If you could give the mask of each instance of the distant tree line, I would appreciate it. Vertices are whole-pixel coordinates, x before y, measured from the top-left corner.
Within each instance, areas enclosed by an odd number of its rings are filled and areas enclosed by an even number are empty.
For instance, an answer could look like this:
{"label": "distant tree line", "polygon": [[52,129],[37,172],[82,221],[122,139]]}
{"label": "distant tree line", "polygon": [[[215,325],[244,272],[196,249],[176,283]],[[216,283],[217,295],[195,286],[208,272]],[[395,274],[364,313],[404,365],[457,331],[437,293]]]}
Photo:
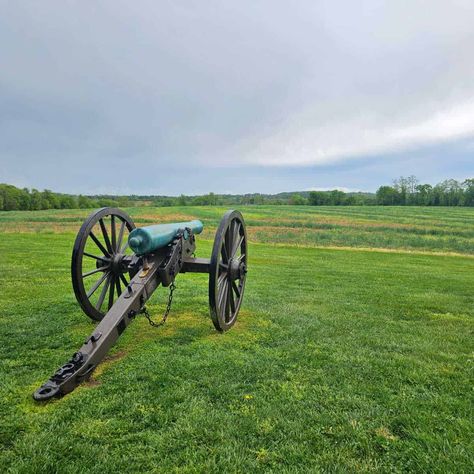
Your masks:
{"label": "distant tree line", "polygon": [[[185,206],[194,205],[198,206],[233,204],[263,204],[269,201],[261,195],[232,196],[228,195],[217,195],[211,192],[207,195],[170,197],[166,196],[139,196],[135,195],[125,196],[90,196],[55,193],[49,190],[39,191],[35,189],[20,188],[7,184],[0,184],[0,210],[8,211],[13,210],[35,210],[58,209],[83,209],[110,206],[124,207],[143,206],[156,206],[160,207],[173,206]],[[288,203],[281,200],[280,204]]]}
{"label": "distant tree line", "polygon": [[437,206],[474,206],[474,179],[467,179],[462,182],[453,179],[449,179],[435,185],[425,184],[420,183],[414,175],[407,177],[401,177],[393,182],[393,186],[381,186],[376,193],[376,203],[380,205],[400,205]]}
{"label": "distant tree line", "polygon": [[[310,191],[307,201],[307,204],[316,206],[327,205],[333,206],[368,205],[375,205],[376,203],[374,194],[368,193],[347,193],[340,190],[334,190],[330,191]],[[293,202],[289,203],[293,205]]]}
{"label": "distant tree line", "polygon": [[35,189],[30,190],[26,188],[21,189],[9,184],[0,184],[0,210],[34,210],[57,209],[94,208],[108,206],[125,206],[129,205],[129,199],[126,197],[104,198],[96,198],[80,195],[77,196],[65,194],[55,193],[49,190],[39,191]]}
{"label": "distant tree line", "polygon": [[369,205],[408,205],[431,206],[474,206],[474,177],[461,182],[452,179],[446,180],[434,186],[420,183],[415,176],[397,178],[391,186],[382,186],[374,193],[351,192],[347,193],[340,190],[322,191],[310,191],[290,193],[269,194],[219,195],[211,192],[205,195],[193,196],[182,195],[177,197],[161,196],[140,196],[136,195],[122,196],[102,195],[90,196],[55,193],[49,190],[39,191],[35,189],[20,188],[7,184],[0,184],[0,210],[81,209],[109,206],[125,207],[140,206],[155,206],[159,207],[172,206],[253,205],[251,204],[334,206]]}

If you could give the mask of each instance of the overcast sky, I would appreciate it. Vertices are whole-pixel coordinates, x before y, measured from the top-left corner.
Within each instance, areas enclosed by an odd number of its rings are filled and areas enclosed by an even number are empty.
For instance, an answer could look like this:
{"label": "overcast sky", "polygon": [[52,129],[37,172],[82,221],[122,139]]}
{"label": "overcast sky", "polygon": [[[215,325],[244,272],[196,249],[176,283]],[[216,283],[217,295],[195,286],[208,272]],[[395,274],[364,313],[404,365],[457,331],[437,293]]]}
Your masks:
{"label": "overcast sky", "polygon": [[72,193],[196,194],[212,191],[220,193],[266,192],[334,188],[373,190],[400,175],[416,174],[421,180],[434,183],[449,177],[463,179],[474,175],[474,0],[308,1],[117,1],[0,1],[0,182]]}

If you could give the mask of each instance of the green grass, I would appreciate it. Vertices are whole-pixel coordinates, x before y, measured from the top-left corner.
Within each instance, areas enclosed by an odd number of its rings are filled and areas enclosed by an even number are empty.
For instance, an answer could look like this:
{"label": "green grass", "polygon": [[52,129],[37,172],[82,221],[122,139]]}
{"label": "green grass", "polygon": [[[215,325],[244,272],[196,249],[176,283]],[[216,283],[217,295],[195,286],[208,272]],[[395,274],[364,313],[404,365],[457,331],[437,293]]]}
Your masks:
{"label": "green grass", "polygon": [[[291,244],[318,247],[346,247],[400,249],[444,253],[474,254],[474,210],[470,208],[383,207],[369,206],[362,207],[264,206],[251,206],[239,208],[246,215],[246,221],[250,227],[250,237],[254,242]],[[0,212],[0,232],[39,232],[43,233],[60,232],[75,232],[90,210],[49,210],[28,212]],[[218,207],[176,207],[164,208],[143,207],[127,209],[138,225],[195,218],[201,218],[205,224],[205,238],[212,238],[212,231],[217,225],[225,209]]]}
{"label": "green grass", "polygon": [[[345,219],[350,223],[344,236],[357,247],[369,246],[360,227],[377,223],[447,231],[424,241],[423,251],[468,252],[454,247],[448,232],[466,232],[462,239],[472,243],[474,212],[464,209],[367,208],[335,209],[253,207],[244,211],[253,240],[250,246],[250,269],[244,303],[236,327],[223,335],[215,332],[208,316],[206,275],[179,275],[172,312],[165,328],[153,329],[141,317],[128,328],[89,383],[60,400],[39,406],[30,394],[70,357],[95,327],[79,310],[72,292],[68,269],[74,229],[86,213],[75,211],[0,214],[0,226],[17,225],[23,233],[0,233],[0,416],[1,472],[47,473],[194,472],[474,472],[474,392],[474,259],[466,256],[299,247],[285,233],[298,232],[295,223]],[[202,217],[212,233],[223,210],[214,208],[130,209],[139,223],[154,213],[170,218],[178,214]],[[281,225],[283,232],[271,235],[283,245],[272,246],[254,229]],[[160,289],[148,306],[156,319],[163,310],[167,292]],[[212,241],[198,239],[198,256],[209,256]],[[400,234],[400,248],[414,250],[413,246]],[[338,245],[330,229],[329,245]],[[73,226],[63,225],[64,215],[71,219]],[[282,220],[294,223],[284,228]],[[61,224],[48,234],[56,221]]]}

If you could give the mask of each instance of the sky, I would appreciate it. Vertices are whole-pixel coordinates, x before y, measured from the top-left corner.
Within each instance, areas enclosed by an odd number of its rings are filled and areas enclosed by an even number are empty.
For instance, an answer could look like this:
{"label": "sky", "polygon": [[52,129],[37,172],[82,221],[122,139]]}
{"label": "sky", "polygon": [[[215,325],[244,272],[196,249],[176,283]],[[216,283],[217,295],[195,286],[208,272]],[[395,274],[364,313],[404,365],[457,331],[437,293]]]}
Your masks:
{"label": "sky", "polygon": [[447,178],[463,180],[474,175],[474,2],[457,0],[329,1],[301,0],[179,1],[16,1],[0,0],[0,182],[67,193],[156,194],[178,194],[277,192],[315,189],[374,190],[400,176],[416,175],[422,182],[436,183]]}

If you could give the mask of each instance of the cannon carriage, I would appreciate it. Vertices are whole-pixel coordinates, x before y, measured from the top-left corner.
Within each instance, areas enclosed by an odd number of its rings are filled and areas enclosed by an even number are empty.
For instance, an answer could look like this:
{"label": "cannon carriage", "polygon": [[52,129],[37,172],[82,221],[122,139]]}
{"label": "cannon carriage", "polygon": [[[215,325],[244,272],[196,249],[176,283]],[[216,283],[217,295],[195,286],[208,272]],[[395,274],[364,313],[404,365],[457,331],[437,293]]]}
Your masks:
{"label": "cannon carriage", "polygon": [[145,304],[160,285],[170,288],[168,307],[162,322],[166,320],[172,301],[175,279],[178,273],[192,272],[209,274],[209,306],[211,319],[216,329],[221,332],[228,330],[235,324],[243,298],[247,271],[247,238],[244,220],[240,212],[231,210],[224,215],[216,232],[210,259],[195,258],[196,236],[203,231],[203,224],[198,220],[168,224],[159,224],[137,228],[129,215],[122,210],[115,208],[103,208],[91,214],[82,225],[74,242],[71,264],[72,284],[77,301],[86,315],[99,324],[69,361],[57,370],[50,379],[33,393],[34,400],[42,401],[67,394],[88,378],[118,338],[137,315],[144,313],[152,325],[158,325],[150,319]]}

